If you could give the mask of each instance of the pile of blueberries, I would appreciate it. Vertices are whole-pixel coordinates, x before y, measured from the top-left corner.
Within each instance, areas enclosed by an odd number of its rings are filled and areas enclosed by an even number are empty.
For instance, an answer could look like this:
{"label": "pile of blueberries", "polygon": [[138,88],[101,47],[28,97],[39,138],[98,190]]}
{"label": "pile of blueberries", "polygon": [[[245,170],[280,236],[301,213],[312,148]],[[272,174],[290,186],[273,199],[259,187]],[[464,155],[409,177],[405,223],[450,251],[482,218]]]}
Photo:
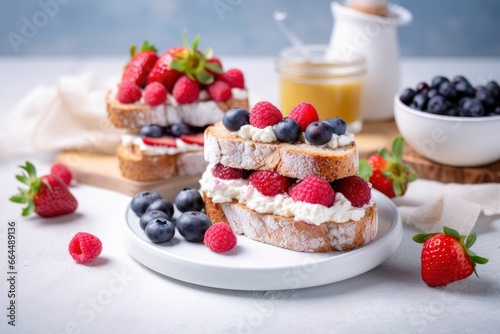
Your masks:
{"label": "pile of blueberries", "polygon": [[202,212],[204,209],[204,203],[202,197],[197,189],[189,188],[185,188],[177,194],[174,203],[181,215],[175,220],[174,217],[174,205],[159,194],[152,191],[145,191],[138,194],[133,197],[129,207],[139,218],[140,227],[144,230],[147,237],[154,243],[162,243],[170,241],[174,237],[176,229],[187,240],[193,242],[202,242],[206,231],[212,224],[211,220]]}
{"label": "pile of blueberries", "polygon": [[[347,127],[346,122],[341,118],[336,117],[310,123],[305,130],[305,136],[308,142],[313,145],[323,145],[329,142],[334,134],[339,135],[339,136],[345,134]],[[273,129],[278,140],[287,143],[297,142],[301,133],[301,128],[297,121],[296,121],[285,116],[280,122],[273,126]],[[250,112],[242,108],[234,108],[225,113],[222,120],[223,124],[228,131],[235,132],[239,130],[244,125],[250,124],[249,120]]]}
{"label": "pile of blueberries", "polygon": [[496,116],[500,114],[500,85],[495,81],[490,81],[485,85],[480,85],[473,87],[469,81],[463,76],[460,75],[455,77],[450,81],[447,77],[441,76],[437,76],[433,78],[430,84],[423,82],[419,83],[415,90],[411,88],[407,88],[400,94],[400,100],[406,105],[414,109],[438,115],[469,117]]}
{"label": "pile of blueberries", "polygon": [[165,135],[174,136],[172,137],[178,138],[184,135],[203,132],[206,129],[202,127],[194,127],[189,125],[185,123],[176,123],[165,127],[153,124],[143,125],[140,130],[140,136],[143,137],[159,138]]}

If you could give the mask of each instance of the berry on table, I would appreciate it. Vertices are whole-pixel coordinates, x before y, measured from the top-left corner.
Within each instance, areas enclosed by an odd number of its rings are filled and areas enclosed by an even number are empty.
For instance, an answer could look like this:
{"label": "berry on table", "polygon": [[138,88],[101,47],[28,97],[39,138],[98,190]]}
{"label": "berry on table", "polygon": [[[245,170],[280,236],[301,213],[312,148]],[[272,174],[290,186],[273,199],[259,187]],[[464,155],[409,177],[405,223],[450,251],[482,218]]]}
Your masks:
{"label": "berry on table", "polygon": [[304,132],[308,125],[314,122],[319,121],[319,117],[316,109],[311,103],[307,102],[301,102],[294,107],[289,114],[289,118],[295,120],[300,126],[302,132]]}
{"label": "berry on table", "polygon": [[309,124],[305,131],[305,137],[310,144],[317,145],[323,145],[327,143],[331,140],[333,133],[332,129],[328,123],[319,121],[314,122]]}
{"label": "berry on table", "polygon": [[152,106],[156,106],[165,103],[167,96],[167,90],[164,85],[158,82],[150,82],[145,88],[143,92],[144,99],[146,103]]}
{"label": "berry on table", "polygon": [[324,179],[317,176],[311,176],[313,175],[307,177],[292,187],[290,192],[293,200],[303,202],[314,204],[319,204],[330,208],[333,204],[335,199],[335,193],[329,182]]}
{"label": "berry on table", "polygon": [[242,126],[250,123],[249,119],[250,113],[246,110],[242,108],[233,108],[226,112],[223,117],[222,122],[225,127],[228,131],[234,132],[239,130]]}
{"label": "berry on table", "polygon": [[369,203],[371,198],[371,189],[368,182],[359,176],[355,175],[333,181],[332,186],[335,192],[341,193],[351,202],[352,206],[357,207],[361,207]]}
{"label": "berry on table", "polygon": [[162,126],[151,124],[146,125],[142,126],[139,133],[141,137],[145,137],[158,138],[164,135],[165,134],[165,130]]}
{"label": "berry on table", "polygon": [[216,223],[209,227],[204,236],[204,244],[208,247],[213,251],[219,253],[226,252],[232,249],[236,246],[237,242],[237,238],[231,227],[229,225],[219,222],[221,223]]}
{"label": "berry on table", "polygon": [[152,211],[147,211],[142,215],[140,216],[139,223],[142,230],[146,230],[145,229],[148,223],[154,219],[159,218],[172,219],[166,213],[158,210],[150,210]]}
{"label": "berry on table", "polygon": [[272,126],[280,122],[283,118],[281,111],[275,106],[271,103],[266,101],[260,101],[255,104],[251,110],[249,118],[249,121],[252,126],[259,128],[264,128],[268,126]]}
{"label": "berry on table", "polygon": [[323,121],[328,124],[332,129],[333,133],[340,136],[341,135],[345,134],[347,130],[347,125],[343,118],[336,117],[332,118],[328,118]]}
{"label": "berry on table", "polygon": [[200,193],[197,189],[191,188],[185,188],[179,192],[176,197],[174,202],[176,207],[180,212],[195,211],[200,211],[204,208],[204,204],[203,199]]}
{"label": "berry on table", "polygon": [[133,212],[139,217],[143,215],[146,211],[150,204],[154,202],[155,200],[163,198],[162,197],[162,196],[155,192],[151,191],[143,191],[133,197],[131,201],[130,206]]}
{"label": "berry on table", "polygon": [[287,192],[289,187],[291,183],[290,179],[277,173],[278,172],[272,171],[256,170],[250,175],[249,179],[249,183],[258,191],[262,194],[266,196],[275,196],[279,194],[283,194]]}
{"label": "berry on table", "polygon": [[154,201],[147,207],[146,212],[156,210],[164,212],[168,217],[169,219],[173,216],[174,212],[174,208],[172,203],[169,201],[165,199],[161,198],[162,199],[157,199]]}
{"label": "berry on table", "polygon": [[173,224],[168,219],[164,218],[156,218],[147,223],[145,230],[145,235],[154,243],[162,243],[170,241],[174,237],[175,233],[175,228]]}
{"label": "berry on table", "polygon": [[181,235],[187,240],[193,242],[199,242],[203,241],[205,234],[208,229],[212,224],[208,216],[203,213],[196,211],[188,211],[180,215],[176,222],[177,229]]}
{"label": "berry on table", "polygon": [[89,233],[83,232],[78,232],[71,240],[68,247],[68,251],[74,260],[79,263],[88,263],[94,260],[101,253],[102,249],[102,244],[100,240],[95,236]]}
{"label": "berry on table", "polygon": [[71,182],[73,177],[71,172],[68,167],[64,164],[60,162],[56,162],[52,164],[50,172],[51,175],[59,177],[65,184],[69,186]]}
{"label": "berry on table", "polygon": [[278,123],[274,127],[274,131],[276,136],[279,141],[288,143],[297,141],[301,133],[300,125],[294,120],[287,117],[285,117]]}

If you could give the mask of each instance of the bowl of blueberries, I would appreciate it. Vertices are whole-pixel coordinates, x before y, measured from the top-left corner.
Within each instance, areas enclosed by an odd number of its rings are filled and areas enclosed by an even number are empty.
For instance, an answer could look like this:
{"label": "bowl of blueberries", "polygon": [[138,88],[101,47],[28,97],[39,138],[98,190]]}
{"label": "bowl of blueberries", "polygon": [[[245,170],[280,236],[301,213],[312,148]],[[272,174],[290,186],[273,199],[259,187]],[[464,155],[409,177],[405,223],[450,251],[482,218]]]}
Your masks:
{"label": "bowl of blueberries", "polygon": [[396,124],[400,133],[411,146],[425,158],[444,165],[462,167],[480,166],[495,162],[500,159],[500,87],[498,83],[492,80],[483,85],[474,86],[463,76],[459,75],[451,79],[444,76],[435,76],[429,83],[421,82],[414,88],[405,88],[394,97],[394,113]]}

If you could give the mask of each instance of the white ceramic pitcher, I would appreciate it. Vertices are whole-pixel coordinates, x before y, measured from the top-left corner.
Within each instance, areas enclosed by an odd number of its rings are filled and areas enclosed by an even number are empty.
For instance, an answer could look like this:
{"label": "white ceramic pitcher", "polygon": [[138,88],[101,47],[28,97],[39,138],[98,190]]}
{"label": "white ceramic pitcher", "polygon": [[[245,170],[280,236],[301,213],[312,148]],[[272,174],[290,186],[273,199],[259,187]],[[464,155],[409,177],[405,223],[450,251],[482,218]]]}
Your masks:
{"label": "white ceramic pitcher", "polygon": [[349,59],[355,55],[363,54],[367,63],[367,72],[364,83],[362,98],[362,114],[364,120],[388,120],[393,118],[393,99],[399,88],[400,80],[399,75],[399,50],[396,31],[397,26],[410,23],[412,19],[411,12],[398,5],[389,5],[389,11],[393,14],[387,17],[370,14],[353,9],[338,2],[331,2],[331,8],[334,20],[333,30],[330,40],[330,48],[327,56],[332,59]]}

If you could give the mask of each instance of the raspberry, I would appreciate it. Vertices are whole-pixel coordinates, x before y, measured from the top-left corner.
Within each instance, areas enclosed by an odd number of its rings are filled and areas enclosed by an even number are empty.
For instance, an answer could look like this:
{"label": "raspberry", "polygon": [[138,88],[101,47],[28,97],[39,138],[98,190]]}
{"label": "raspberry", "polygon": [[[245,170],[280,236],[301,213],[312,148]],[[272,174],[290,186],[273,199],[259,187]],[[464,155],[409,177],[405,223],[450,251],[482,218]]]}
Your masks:
{"label": "raspberry", "polygon": [[230,226],[222,222],[211,225],[205,233],[204,240],[204,244],[208,247],[213,251],[219,253],[228,251],[232,249],[236,246],[237,242],[237,238],[235,234]]}
{"label": "raspberry", "polygon": [[335,191],[343,194],[351,203],[355,207],[361,207],[366,204],[368,204],[371,198],[371,189],[368,183],[364,179],[359,176],[351,176],[341,179],[335,181],[332,186]]}
{"label": "raspberry", "polygon": [[173,88],[172,94],[179,104],[186,104],[196,102],[198,99],[200,90],[197,82],[191,80],[188,76],[183,76],[179,79],[178,79]]}
{"label": "raspberry", "polygon": [[139,100],[140,100],[142,94],[140,89],[138,85],[131,81],[124,81],[119,85],[116,99],[121,103],[128,104],[133,103]]}
{"label": "raspberry", "polygon": [[242,71],[238,69],[230,69],[225,72],[219,75],[219,79],[225,82],[229,85],[230,88],[237,88],[244,89],[245,85],[244,78]]}
{"label": "raspberry", "polygon": [[68,250],[70,254],[76,262],[81,263],[87,263],[93,260],[101,253],[102,249],[102,244],[100,240],[95,236],[89,233],[83,232],[78,232],[72,239],[69,244]]}
{"label": "raspberry", "polygon": [[312,175],[307,177],[294,186],[291,190],[291,196],[294,201],[306,202],[313,204],[319,204],[327,207],[331,207],[333,205],[335,197],[335,193],[329,183],[324,179],[317,176]]}
{"label": "raspberry", "polygon": [[312,104],[307,102],[301,102],[293,108],[290,113],[289,118],[294,120],[298,122],[300,126],[302,132],[304,132],[308,125],[311,123],[319,120],[318,114],[316,110]]}
{"label": "raspberry", "polygon": [[218,178],[220,179],[229,180],[247,178],[247,171],[243,169],[239,169],[225,166],[221,164],[216,164],[214,167],[213,171],[213,175]]}
{"label": "raspberry", "polygon": [[216,81],[208,86],[207,87],[207,91],[211,99],[215,101],[219,101],[224,102],[230,99],[232,95],[231,90],[231,89],[228,84],[222,81]]}
{"label": "raspberry", "polygon": [[146,103],[152,106],[156,106],[162,104],[166,101],[167,93],[166,87],[162,84],[158,82],[153,82],[149,84],[148,84],[144,90],[144,99]]}
{"label": "raspberry", "polygon": [[50,173],[52,176],[56,176],[60,178],[66,185],[70,185],[72,178],[72,174],[68,167],[62,163],[58,162],[56,162],[51,166],[51,170]]}
{"label": "raspberry", "polygon": [[269,102],[265,101],[257,102],[251,110],[249,119],[251,125],[258,128],[263,128],[274,125],[280,122],[283,118],[281,111],[275,106]]}
{"label": "raspberry", "polygon": [[250,176],[249,181],[251,185],[255,188],[262,194],[266,196],[274,196],[280,194],[286,193],[291,183],[290,179],[281,175],[276,172],[272,171],[262,171],[258,170],[253,172]]}

